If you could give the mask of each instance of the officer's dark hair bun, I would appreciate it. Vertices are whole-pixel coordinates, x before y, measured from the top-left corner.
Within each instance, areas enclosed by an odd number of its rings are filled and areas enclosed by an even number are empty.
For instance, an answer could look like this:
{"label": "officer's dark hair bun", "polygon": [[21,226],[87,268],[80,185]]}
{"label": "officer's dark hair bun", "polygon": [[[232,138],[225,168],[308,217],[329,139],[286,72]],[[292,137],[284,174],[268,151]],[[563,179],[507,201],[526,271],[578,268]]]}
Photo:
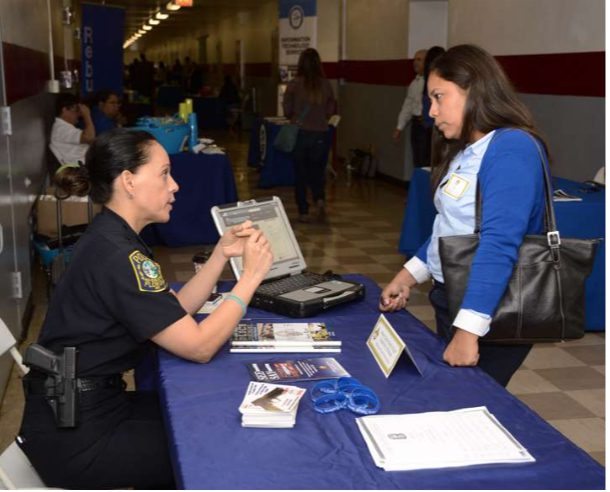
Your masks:
{"label": "officer's dark hair bun", "polygon": [[123,128],[117,128],[103,133],[95,139],[86,153],[85,164],[90,185],[89,194],[93,202],[105,205],[112,197],[114,179],[124,171],[136,172],[137,168],[148,162],[150,145],[157,141],[149,132],[130,130]]}

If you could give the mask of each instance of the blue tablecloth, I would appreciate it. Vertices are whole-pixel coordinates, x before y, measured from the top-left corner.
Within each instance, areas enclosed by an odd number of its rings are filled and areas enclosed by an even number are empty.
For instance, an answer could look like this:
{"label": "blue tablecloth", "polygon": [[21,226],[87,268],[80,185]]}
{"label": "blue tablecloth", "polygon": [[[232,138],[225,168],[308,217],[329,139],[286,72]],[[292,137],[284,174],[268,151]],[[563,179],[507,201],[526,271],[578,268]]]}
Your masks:
{"label": "blue tablecloth", "polygon": [[197,114],[198,128],[203,130],[216,129],[226,129],[228,125],[227,122],[228,111],[226,101],[217,97],[193,97],[193,111]]}
{"label": "blue tablecloth", "polygon": [[[591,193],[585,192],[587,185],[561,178],[553,178],[553,189],[561,188],[569,194],[581,197],[583,201],[573,202],[554,202],[558,229],[562,236],[581,238],[605,238],[605,190]],[[430,174],[427,170],[416,168],[413,173],[410,184],[399,243],[399,251],[411,257],[431,234],[433,222],[436,214],[430,188]],[[585,326],[588,331],[603,331],[605,327],[605,246],[603,241],[598,247],[593,270],[586,283],[585,302]]]}
{"label": "blue tablecloth", "polygon": [[[295,181],[294,174],[294,166],[291,154],[276,150],[272,145],[282,125],[278,124],[262,119],[257,119],[253,125],[251,130],[248,155],[248,165],[260,168],[259,188],[270,188],[276,186],[293,186]],[[329,138],[332,138],[332,127],[329,127]]]}
{"label": "blue tablecloth", "polygon": [[276,150],[273,146],[273,142],[282,125],[259,119],[256,121],[251,130],[250,143],[248,157],[248,164],[253,166],[260,167],[260,176],[258,184],[258,188],[270,188],[276,186],[290,186],[294,185],[294,166],[291,154]]}
{"label": "blue tablecloth", "polygon": [[180,187],[171,214],[169,222],[164,224],[151,224],[142,231],[142,237],[150,245],[163,244],[169,246],[180,246],[215,243],[219,238],[210,213],[211,206],[238,201],[234,177],[229,159],[226,155],[216,155],[181,153],[170,155],[172,175]]}
{"label": "blue tablecloth", "polygon": [[[299,357],[295,354],[230,354],[225,345],[210,364],[191,363],[160,350],[158,356],[160,393],[170,444],[170,450],[178,487],[188,489],[541,489],[603,489],[605,473],[602,467],[479,369],[475,368],[451,368],[442,362],[443,342],[414,317],[405,311],[388,315],[388,319],[412,350],[424,355],[423,376],[419,376],[411,364],[403,358],[387,380],[364,344],[379,315],[376,305],[381,290],[372,282],[361,276],[348,276],[367,284],[366,300],[336,308],[315,319],[325,321],[342,341],[342,353],[332,355],[355,377],[374,390],[381,399],[381,413],[392,414],[446,410],[485,405],[530,452],[536,458],[536,463],[513,465],[493,465],[406,472],[386,472],[376,467],[355,422],[355,415],[346,410],[325,415],[314,412],[308,392],[301,401],[294,429],[269,429],[241,428],[238,409],[250,379],[244,363],[271,359],[282,360]],[[250,307],[246,316],[253,318],[286,319]],[[313,382],[294,384],[311,390]],[[304,358],[313,354],[299,354]]]}

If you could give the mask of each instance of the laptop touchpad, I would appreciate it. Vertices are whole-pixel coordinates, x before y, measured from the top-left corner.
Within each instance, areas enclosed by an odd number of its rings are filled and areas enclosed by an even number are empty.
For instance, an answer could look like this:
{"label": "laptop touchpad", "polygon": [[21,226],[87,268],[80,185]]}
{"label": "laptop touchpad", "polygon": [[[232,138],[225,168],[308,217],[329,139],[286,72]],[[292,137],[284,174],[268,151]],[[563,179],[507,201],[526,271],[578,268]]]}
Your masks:
{"label": "laptop touchpad", "polygon": [[352,284],[351,284],[337,280],[330,280],[319,284],[283,294],[278,297],[300,302],[323,298],[329,296],[335,295],[352,287]]}

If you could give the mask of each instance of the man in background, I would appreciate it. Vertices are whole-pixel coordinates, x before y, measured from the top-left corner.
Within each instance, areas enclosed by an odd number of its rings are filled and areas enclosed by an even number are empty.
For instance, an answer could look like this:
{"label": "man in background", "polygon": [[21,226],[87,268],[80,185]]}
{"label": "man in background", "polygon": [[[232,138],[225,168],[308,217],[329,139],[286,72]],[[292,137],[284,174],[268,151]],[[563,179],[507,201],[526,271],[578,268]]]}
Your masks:
{"label": "man in background", "polygon": [[121,126],[121,116],[120,112],[121,102],[118,94],[113,91],[106,90],[102,91],[99,91],[96,96],[96,104],[91,111],[92,120],[94,124],[96,136],[104,132]]}
{"label": "man in background", "polygon": [[394,142],[398,142],[407,123],[411,122],[411,142],[413,153],[413,162],[415,167],[419,167],[428,165],[425,158],[426,148],[426,131],[422,121],[422,96],[424,80],[423,76],[424,62],[426,54],[426,50],[420,50],[415,53],[413,65],[416,76],[410,84],[408,88],[407,95],[403,103],[393,135]]}
{"label": "man in background", "polygon": [[[90,143],[95,139],[95,130],[89,109],[85,104],[80,104],[78,99],[74,94],[65,93],[59,95],[56,102],[56,117],[52,127],[49,147],[55,156],[61,164],[83,162]],[[84,128],[81,129],[76,126],[82,117]]]}

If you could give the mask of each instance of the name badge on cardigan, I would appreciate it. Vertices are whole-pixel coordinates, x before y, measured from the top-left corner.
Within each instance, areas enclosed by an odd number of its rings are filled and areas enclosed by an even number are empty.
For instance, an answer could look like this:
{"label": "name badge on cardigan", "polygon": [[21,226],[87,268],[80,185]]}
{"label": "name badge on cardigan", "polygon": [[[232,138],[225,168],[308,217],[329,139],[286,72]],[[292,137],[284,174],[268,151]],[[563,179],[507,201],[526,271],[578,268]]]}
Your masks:
{"label": "name badge on cardigan", "polygon": [[444,186],[443,191],[444,194],[456,200],[462,197],[470,185],[470,181],[459,175],[452,173],[446,185]]}

